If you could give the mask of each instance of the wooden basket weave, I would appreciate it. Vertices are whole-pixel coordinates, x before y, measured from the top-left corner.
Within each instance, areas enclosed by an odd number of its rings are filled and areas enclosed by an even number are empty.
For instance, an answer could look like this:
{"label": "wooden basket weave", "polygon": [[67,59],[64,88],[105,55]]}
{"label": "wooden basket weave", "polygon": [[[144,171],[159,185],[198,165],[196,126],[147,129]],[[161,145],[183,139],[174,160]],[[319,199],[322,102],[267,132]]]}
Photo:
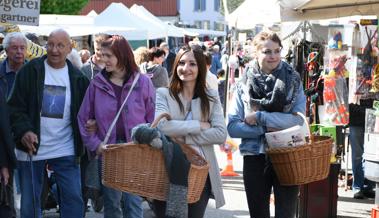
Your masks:
{"label": "wooden basket weave", "polygon": [[[144,197],[165,201],[167,196],[169,182],[165,166],[164,158],[162,150],[154,148],[149,145],[143,144],[138,144],[126,143],[124,144],[115,144],[107,145],[103,152],[102,183],[107,186],[119,190],[135,194]],[[188,177],[188,194],[187,199],[188,203],[193,203],[199,200],[208,176],[209,165],[206,160],[188,145],[180,145],[191,164]],[[155,127],[161,118],[170,116],[163,114],[154,121],[151,126]]]}
{"label": "wooden basket weave", "polygon": [[285,147],[269,148],[267,152],[273,165],[275,171],[281,185],[300,185],[324,179],[328,176],[329,172],[331,155],[333,140],[331,137],[323,136],[315,136],[310,133],[309,126],[304,116],[301,115],[307,124],[308,130],[310,137],[308,142],[304,145],[292,147]]}

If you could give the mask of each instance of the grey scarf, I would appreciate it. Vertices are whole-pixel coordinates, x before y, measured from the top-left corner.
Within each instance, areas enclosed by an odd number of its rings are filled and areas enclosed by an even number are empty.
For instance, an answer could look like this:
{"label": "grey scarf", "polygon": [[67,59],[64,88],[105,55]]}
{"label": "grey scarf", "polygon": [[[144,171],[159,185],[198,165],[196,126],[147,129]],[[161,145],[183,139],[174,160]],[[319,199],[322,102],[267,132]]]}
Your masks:
{"label": "grey scarf", "polygon": [[269,112],[289,112],[293,106],[297,96],[300,85],[300,76],[291,66],[284,62],[281,62],[277,68],[270,74],[263,73],[255,60],[252,65],[248,69],[246,73],[246,77],[249,93],[251,106],[255,107],[259,110],[263,110]]}

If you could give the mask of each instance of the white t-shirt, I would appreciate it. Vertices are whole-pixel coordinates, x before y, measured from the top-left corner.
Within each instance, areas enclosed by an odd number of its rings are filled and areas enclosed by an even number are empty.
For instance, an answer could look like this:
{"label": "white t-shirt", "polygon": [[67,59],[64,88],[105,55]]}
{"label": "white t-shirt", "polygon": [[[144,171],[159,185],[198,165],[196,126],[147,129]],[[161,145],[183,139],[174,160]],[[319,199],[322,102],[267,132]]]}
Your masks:
{"label": "white t-shirt", "polygon": [[[71,97],[69,76],[67,64],[63,68],[57,69],[53,68],[48,65],[45,59],[45,76],[43,96],[41,112],[40,139],[40,144],[37,155],[33,156],[33,160],[43,160],[67,156],[74,155],[74,145],[73,132],[71,124],[71,115],[70,113]],[[17,159],[23,161],[27,161],[27,154],[17,149]]]}

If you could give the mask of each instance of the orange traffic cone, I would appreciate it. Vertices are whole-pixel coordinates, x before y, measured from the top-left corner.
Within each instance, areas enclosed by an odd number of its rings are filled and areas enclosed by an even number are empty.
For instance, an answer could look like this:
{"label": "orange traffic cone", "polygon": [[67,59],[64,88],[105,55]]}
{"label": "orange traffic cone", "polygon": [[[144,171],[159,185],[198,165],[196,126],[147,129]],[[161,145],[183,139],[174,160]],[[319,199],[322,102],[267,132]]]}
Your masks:
{"label": "orange traffic cone", "polygon": [[234,173],[233,166],[233,162],[232,153],[233,152],[229,151],[227,153],[227,165],[223,171],[221,172],[221,176],[239,176],[239,174],[235,172]]}

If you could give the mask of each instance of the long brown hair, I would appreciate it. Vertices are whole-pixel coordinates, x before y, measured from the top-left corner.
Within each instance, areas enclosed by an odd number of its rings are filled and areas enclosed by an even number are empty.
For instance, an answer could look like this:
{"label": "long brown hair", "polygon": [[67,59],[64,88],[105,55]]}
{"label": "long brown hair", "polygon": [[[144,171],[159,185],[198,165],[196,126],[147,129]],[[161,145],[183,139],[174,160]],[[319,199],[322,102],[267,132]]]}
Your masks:
{"label": "long brown hair", "polygon": [[179,64],[180,60],[185,53],[189,52],[193,52],[198,68],[198,75],[196,79],[196,83],[194,92],[194,96],[199,97],[201,101],[202,120],[207,121],[209,116],[210,110],[210,101],[214,101],[213,97],[212,97],[207,94],[206,79],[207,70],[206,66],[205,57],[202,49],[198,46],[194,46],[190,47],[186,46],[181,48],[176,56],[173,67],[173,72],[170,83],[169,87],[170,95],[174,97],[178,103],[180,108],[181,112],[184,113],[184,106],[180,100],[179,95],[183,90],[183,81],[179,77],[177,73],[177,68]]}
{"label": "long brown hair", "polygon": [[128,80],[134,72],[138,72],[139,68],[135,62],[134,55],[132,50],[128,42],[123,36],[117,35],[113,35],[112,37],[106,40],[101,43],[101,47],[110,49],[112,52],[116,57],[118,61],[117,65],[120,69],[124,69],[126,70],[126,74],[125,81],[129,81]]}

